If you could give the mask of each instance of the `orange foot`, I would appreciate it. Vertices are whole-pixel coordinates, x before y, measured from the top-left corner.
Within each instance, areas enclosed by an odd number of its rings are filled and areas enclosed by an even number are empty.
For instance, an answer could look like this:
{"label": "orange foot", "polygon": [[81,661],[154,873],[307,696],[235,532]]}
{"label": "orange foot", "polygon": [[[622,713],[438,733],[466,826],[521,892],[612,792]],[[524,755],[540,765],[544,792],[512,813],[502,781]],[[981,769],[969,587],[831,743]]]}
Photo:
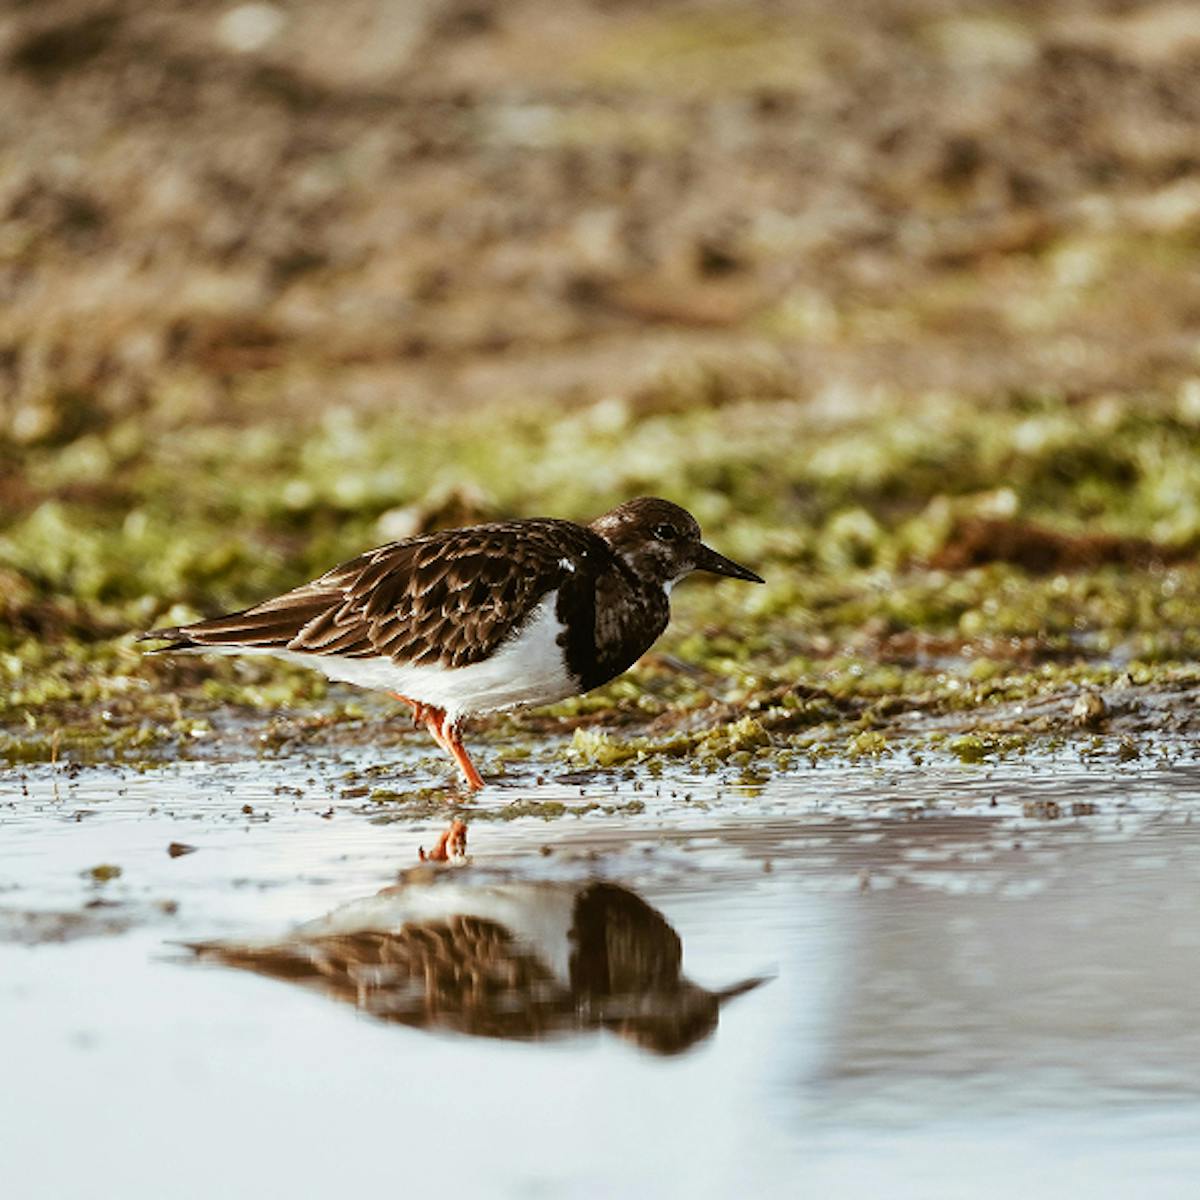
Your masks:
{"label": "orange foot", "polygon": [[484,781],[472,762],[462,742],[457,722],[449,721],[444,710],[404,696],[398,693],[391,693],[395,698],[409,705],[413,712],[414,725],[423,723],[439,745],[451,755],[461,771],[468,787],[474,791],[486,786]]}
{"label": "orange foot", "polygon": [[467,826],[461,819],[455,818],[448,829],[443,832],[432,850],[427,854],[422,846],[418,852],[420,861],[445,862],[466,857]]}

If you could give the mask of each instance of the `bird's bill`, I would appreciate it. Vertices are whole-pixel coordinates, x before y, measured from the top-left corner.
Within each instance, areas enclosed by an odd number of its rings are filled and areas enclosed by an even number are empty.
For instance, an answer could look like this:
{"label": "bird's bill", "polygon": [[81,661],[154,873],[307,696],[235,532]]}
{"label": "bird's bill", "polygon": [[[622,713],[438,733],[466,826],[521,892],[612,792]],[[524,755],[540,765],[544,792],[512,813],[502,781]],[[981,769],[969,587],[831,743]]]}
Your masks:
{"label": "bird's bill", "polygon": [[694,569],[733,578],[759,583],[765,583],[764,579],[754,572],[715,551],[706,545],[700,544],[695,558]]}

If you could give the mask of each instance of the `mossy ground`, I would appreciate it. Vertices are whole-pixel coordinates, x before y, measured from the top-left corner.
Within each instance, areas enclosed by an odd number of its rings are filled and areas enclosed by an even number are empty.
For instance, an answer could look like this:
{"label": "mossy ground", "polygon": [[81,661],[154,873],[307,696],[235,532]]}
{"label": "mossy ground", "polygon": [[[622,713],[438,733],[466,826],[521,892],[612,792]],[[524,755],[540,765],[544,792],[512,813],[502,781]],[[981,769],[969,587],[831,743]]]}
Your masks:
{"label": "mossy ground", "polygon": [[[542,512],[585,519],[626,496],[654,490],[692,507],[721,549],[761,570],[766,587],[693,581],[677,592],[673,628],[635,670],[602,690],[533,716],[496,719],[496,745],[515,768],[539,733],[575,730],[570,758],[600,767],[681,756],[696,764],[783,764],[821,754],[871,755],[953,734],[1102,732],[1118,713],[1071,714],[1082,689],[1139,696],[1164,689],[1184,693],[1200,679],[1200,570],[1192,559],[1200,532],[1200,434],[1185,395],[1077,402],[1012,397],[986,407],[944,396],[906,398],[839,421],[816,415],[802,402],[771,399],[661,413],[607,400],[566,413],[532,403],[460,415],[359,417],[338,409],[303,427],[115,428],[22,456],[28,500],[0,526],[6,620],[0,631],[2,753],[8,760],[138,758],[211,753],[214,740],[248,738],[262,750],[307,737],[405,736],[406,723],[373,697],[328,687],[317,675],[279,664],[149,656],[133,639],[150,626],[254,602],[402,530],[448,521]],[[966,528],[984,518],[995,535],[972,552],[1015,559],[947,567]],[[1190,722],[1190,705],[1147,717],[1142,729]],[[1053,532],[1051,558],[1024,562],[1024,548]],[[963,760],[975,756],[962,741],[948,745]]]}

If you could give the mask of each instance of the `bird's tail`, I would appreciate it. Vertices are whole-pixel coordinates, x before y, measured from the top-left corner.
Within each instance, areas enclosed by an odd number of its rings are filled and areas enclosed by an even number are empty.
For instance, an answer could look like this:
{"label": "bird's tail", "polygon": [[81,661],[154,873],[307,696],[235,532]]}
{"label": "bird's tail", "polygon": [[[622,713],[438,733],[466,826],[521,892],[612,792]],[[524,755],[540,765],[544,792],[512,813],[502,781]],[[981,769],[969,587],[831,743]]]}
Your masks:
{"label": "bird's tail", "polygon": [[156,648],[149,653],[223,651],[277,651],[285,649],[309,622],[325,613],[340,596],[324,591],[299,589],[245,610],[180,626],[158,628],[141,635],[139,641],[165,640],[167,645]]}
{"label": "bird's tail", "polygon": [[137,638],[137,642],[164,641],[169,644],[152,648],[145,651],[149,654],[158,654],[172,652],[181,652],[195,650],[203,648],[184,631],[185,627],[176,626],[157,629],[140,634]]}

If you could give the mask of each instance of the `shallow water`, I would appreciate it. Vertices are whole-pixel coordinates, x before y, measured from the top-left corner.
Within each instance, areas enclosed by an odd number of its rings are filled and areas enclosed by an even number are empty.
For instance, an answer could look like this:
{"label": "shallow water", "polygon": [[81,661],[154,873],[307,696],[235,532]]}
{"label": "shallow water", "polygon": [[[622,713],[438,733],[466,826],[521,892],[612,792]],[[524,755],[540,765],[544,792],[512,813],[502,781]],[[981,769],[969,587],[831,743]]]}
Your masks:
{"label": "shallow water", "polygon": [[[485,793],[470,824],[470,865],[408,872],[446,822],[408,819],[347,790],[346,771],[366,761],[346,756],[179,764],[152,771],[33,769],[0,782],[0,1039],[6,1084],[0,1104],[0,1190],[6,1197],[319,1195],[440,1186],[454,1196],[1163,1196],[1192,1196],[1200,1163],[1200,825],[1200,766],[1087,767],[1064,757],[984,767],[818,767],[754,790],[690,778],[508,785]],[[580,816],[487,820],[523,797],[603,806]],[[180,942],[219,943],[202,962]],[[103,863],[123,873],[99,883],[88,872]],[[640,800],[645,811],[602,811]],[[170,842],[196,848],[171,858]]]}

